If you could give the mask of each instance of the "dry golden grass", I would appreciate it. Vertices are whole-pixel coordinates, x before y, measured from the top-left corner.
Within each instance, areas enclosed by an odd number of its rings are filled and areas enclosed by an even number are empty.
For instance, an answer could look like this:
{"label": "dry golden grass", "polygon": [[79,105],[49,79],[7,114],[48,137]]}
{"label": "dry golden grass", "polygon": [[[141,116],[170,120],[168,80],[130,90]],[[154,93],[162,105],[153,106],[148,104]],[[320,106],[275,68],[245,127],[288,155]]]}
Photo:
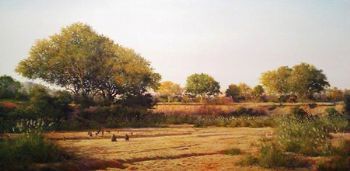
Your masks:
{"label": "dry golden grass", "polygon": [[[91,138],[87,136],[87,132],[59,132],[46,134],[48,138],[58,139],[57,143],[64,148],[82,158],[84,162],[82,163],[85,167],[104,170],[115,170],[119,169],[138,170],[262,170],[262,168],[254,167],[242,167],[235,164],[245,153],[253,153],[257,151],[257,147],[252,145],[268,133],[271,133],[272,128],[220,128],[216,127],[206,128],[196,128],[185,126],[165,128],[131,129],[116,129],[102,137],[100,136]],[[243,154],[235,156],[225,155],[224,151],[233,148],[239,148]],[[133,135],[128,142],[121,138],[128,132],[129,136],[132,131]],[[117,142],[111,142],[110,138],[112,134],[118,135]]]}
{"label": "dry golden grass", "polygon": [[[47,137],[56,141],[58,145],[71,152],[77,156],[79,160],[70,162],[63,163],[64,167],[58,167],[70,170],[119,170],[123,169],[130,170],[225,170],[270,170],[255,166],[240,166],[236,164],[247,154],[257,155],[259,141],[263,138],[271,138],[273,135],[273,128],[249,128],[245,127],[239,128],[210,127],[206,128],[195,128],[190,125],[174,125],[167,128],[150,128],[128,129],[110,129],[111,133],[107,133],[102,137],[101,135],[97,136],[89,137],[86,132],[54,132],[46,134]],[[316,168],[314,165],[317,161],[325,157],[306,157],[313,165],[307,168],[298,168],[294,170],[308,170]],[[347,133],[343,134],[332,134],[334,143],[344,138],[350,139],[350,134]],[[241,149],[241,154],[237,155],[226,155],[224,152],[233,148]],[[118,136],[117,142],[111,142],[111,136],[114,134]],[[124,140],[125,133],[130,135],[130,141]],[[284,167],[277,170],[286,170]]]}

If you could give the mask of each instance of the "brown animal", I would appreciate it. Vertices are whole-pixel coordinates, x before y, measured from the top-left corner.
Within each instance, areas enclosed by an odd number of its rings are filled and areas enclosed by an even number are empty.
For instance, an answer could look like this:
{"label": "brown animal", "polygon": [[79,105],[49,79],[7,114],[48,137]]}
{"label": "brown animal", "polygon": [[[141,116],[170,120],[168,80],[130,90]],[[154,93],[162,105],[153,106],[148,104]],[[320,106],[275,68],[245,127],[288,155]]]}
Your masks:
{"label": "brown animal", "polygon": [[91,138],[93,135],[91,131],[88,131],[88,134]]}
{"label": "brown animal", "polygon": [[111,140],[112,142],[116,142],[117,141],[117,137],[113,134]]}
{"label": "brown animal", "polygon": [[96,134],[96,137],[101,131],[101,129],[98,129],[95,134]]}
{"label": "brown animal", "polygon": [[125,136],[125,141],[129,141],[129,137],[127,133]]}
{"label": "brown animal", "polygon": [[111,133],[111,131],[109,130],[104,131],[107,133]]}

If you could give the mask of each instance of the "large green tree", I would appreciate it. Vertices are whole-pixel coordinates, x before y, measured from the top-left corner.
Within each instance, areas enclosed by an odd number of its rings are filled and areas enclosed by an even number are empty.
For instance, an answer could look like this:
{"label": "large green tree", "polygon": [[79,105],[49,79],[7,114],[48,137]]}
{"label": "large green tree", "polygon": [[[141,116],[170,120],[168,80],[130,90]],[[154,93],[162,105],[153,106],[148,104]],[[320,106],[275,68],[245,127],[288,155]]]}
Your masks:
{"label": "large green tree", "polygon": [[144,93],[149,89],[157,87],[160,79],[160,75],[154,72],[149,63],[143,58],[132,50],[121,46],[108,38],[95,32],[90,26],[80,23],[76,23],[62,29],[60,33],[50,36],[49,38],[37,41],[31,49],[28,58],[21,61],[17,67],[16,71],[27,78],[34,79],[40,79],[52,84],[64,87],[72,92],[77,97],[89,98],[97,95],[102,96],[107,102],[115,102],[116,98],[126,98],[132,96],[138,96]]}
{"label": "large green tree", "polygon": [[196,96],[200,96],[201,98],[211,96],[216,95],[220,93],[220,86],[219,84],[214,78],[207,74],[202,73],[200,74],[193,74],[188,77],[186,83],[186,92]]}
{"label": "large green tree", "polygon": [[274,94],[280,95],[284,95],[290,92],[290,88],[289,79],[290,76],[292,71],[289,67],[285,66],[281,66],[283,67],[280,67],[276,70],[268,71],[262,74],[261,78],[260,79],[262,85],[266,88],[269,93]]}
{"label": "large green tree", "polygon": [[300,97],[305,98],[313,98],[313,95],[322,91],[327,87],[330,86],[329,82],[328,82],[326,77],[322,70],[318,69],[314,66],[309,64],[303,63],[301,63],[301,64],[293,66],[292,70],[291,75],[289,78],[290,86],[292,93],[296,94]]}

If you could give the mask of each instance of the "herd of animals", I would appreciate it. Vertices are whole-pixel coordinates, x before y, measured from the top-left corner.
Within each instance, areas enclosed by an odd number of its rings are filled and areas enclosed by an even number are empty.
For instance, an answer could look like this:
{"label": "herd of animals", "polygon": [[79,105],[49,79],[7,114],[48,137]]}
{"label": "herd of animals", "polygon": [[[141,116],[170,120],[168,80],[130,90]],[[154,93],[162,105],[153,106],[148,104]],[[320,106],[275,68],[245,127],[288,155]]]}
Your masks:
{"label": "herd of animals", "polygon": [[[95,136],[98,136],[100,133],[103,137],[105,132],[108,133],[112,133],[108,130],[106,130],[106,131],[102,129],[98,129],[95,133],[94,132]],[[117,137],[114,133],[111,138],[112,143],[113,142],[116,142],[117,141]],[[130,138],[128,134],[125,134],[125,138],[124,136],[125,141],[129,141],[129,137]],[[88,131],[88,136],[93,137],[93,133],[92,131]],[[131,135],[133,134],[131,131]]]}

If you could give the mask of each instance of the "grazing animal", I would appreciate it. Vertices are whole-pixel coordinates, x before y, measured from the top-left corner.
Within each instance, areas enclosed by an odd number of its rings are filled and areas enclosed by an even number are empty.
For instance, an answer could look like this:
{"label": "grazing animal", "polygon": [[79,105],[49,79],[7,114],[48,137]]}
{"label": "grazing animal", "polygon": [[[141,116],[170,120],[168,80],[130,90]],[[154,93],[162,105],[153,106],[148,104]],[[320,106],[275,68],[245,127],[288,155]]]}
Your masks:
{"label": "grazing animal", "polygon": [[88,134],[91,138],[93,135],[91,131],[88,131]]}
{"label": "grazing animal", "polygon": [[127,133],[125,136],[125,141],[129,141],[129,137]]}
{"label": "grazing animal", "polygon": [[111,131],[109,130],[104,131],[107,133],[111,133]]}
{"label": "grazing animal", "polygon": [[117,141],[117,137],[113,134],[111,140],[112,142],[116,142]]}
{"label": "grazing animal", "polygon": [[101,129],[98,129],[95,134],[96,134],[96,137],[101,131]]}

